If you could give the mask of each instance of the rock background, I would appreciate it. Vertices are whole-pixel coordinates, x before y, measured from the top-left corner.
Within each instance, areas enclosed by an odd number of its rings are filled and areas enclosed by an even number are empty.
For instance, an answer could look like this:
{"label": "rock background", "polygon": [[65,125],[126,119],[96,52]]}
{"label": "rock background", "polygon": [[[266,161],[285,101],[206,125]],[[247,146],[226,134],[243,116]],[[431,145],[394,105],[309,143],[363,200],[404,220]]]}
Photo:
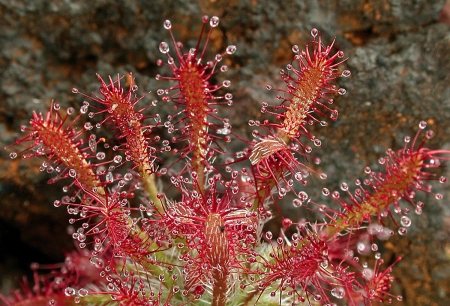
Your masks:
{"label": "rock background", "polygon": [[[27,123],[33,110],[46,111],[52,98],[64,107],[81,105],[82,97],[71,93],[72,86],[88,93],[98,89],[95,73],[105,76],[133,71],[142,94],[160,87],[153,78],[158,72],[155,61],[162,57],[157,48],[161,41],[169,41],[169,36],[162,26],[164,19],[171,19],[176,38],[189,46],[195,45],[203,14],[220,16],[219,30],[214,31],[210,47],[213,55],[232,43],[238,47],[237,53],[225,60],[230,70],[217,78],[231,80],[234,105],[221,112],[232,119],[235,133],[250,135],[247,120],[259,118],[261,101],[274,101],[275,93],[265,90],[265,84],[282,85],[277,72],[292,58],[291,45],[303,46],[310,38],[310,30],[314,27],[320,30],[325,44],[336,37],[339,46],[349,58],[345,65],[352,73],[351,78],[339,80],[340,85],[347,89],[347,94],[336,99],[335,107],[339,110],[339,119],[325,127],[313,127],[314,132],[324,144],[313,152],[323,160],[319,168],[329,175],[325,182],[312,181],[310,188],[326,186],[331,190],[337,189],[341,182],[363,177],[363,170],[366,165],[378,170],[377,161],[389,147],[402,147],[404,135],[414,135],[419,120],[425,120],[436,133],[429,146],[450,149],[450,59],[449,2],[444,8],[445,0],[324,0],[284,1],[240,0],[153,1],[123,0],[74,1],[52,0],[0,0],[0,149],[11,143],[19,136],[20,126]],[[2,293],[7,292],[28,269],[31,262],[50,263],[63,261],[63,251],[73,249],[74,244],[66,232],[68,217],[63,209],[54,209],[52,202],[61,196],[61,185],[47,185],[48,176],[38,170],[39,160],[10,160],[8,150],[0,150],[0,271]],[[403,305],[450,305],[450,207],[450,186],[443,185],[436,188],[446,196],[441,202],[420,194],[427,204],[421,217],[412,216],[413,224],[406,236],[392,238],[382,246],[384,257],[390,261],[401,255],[405,259],[393,269],[398,280],[393,291],[404,296]],[[313,198],[326,203],[327,199],[308,191]],[[148,102],[155,98],[151,92]]]}

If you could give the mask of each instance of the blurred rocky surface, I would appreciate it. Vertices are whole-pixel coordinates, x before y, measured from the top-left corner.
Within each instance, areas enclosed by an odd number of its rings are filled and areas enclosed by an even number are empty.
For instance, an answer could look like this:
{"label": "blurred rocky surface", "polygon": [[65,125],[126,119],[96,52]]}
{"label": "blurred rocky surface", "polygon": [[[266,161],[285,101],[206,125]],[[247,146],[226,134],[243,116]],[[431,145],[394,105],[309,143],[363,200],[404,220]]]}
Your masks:
{"label": "blurred rocky surface", "polygon": [[[159,43],[170,39],[162,24],[165,19],[171,19],[175,36],[187,46],[195,45],[203,14],[220,16],[220,24],[211,41],[211,55],[221,51],[230,43],[238,46],[237,54],[225,60],[230,70],[217,78],[232,80],[234,106],[220,111],[231,119],[235,132],[250,137],[247,119],[259,119],[261,101],[273,102],[275,93],[265,89],[266,84],[282,86],[278,71],[292,59],[292,44],[304,45],[310,38],[310,30],[315,27],[321,31],[325,44],[336,37],[337,45],[349,58],[345,65],[352,73],[351,78],[339,80],[340,85],[347,89],[347,95],[335,99],[335,108],[339,110],[339,119],[326,127],[314,126],[312,131],[322,140],[323,146],[313,151],[323,161],[318,168],[328,174],[328,180],[320,182],[312,178],[308,192],[317,201],[328,201],[315,191],[325,187],[336,190],[341,182],[363,177],[363,170],[366,165],[378,170],[377,161],[389,147],[396,148],[403,146],[403,136],[415,134],[419,120],[425,120],[436,133],[429,146],[450,148],[450,33],[443,0],[309,0],[305,1],[217,0],[96,1],[0,0],[0,149],[11,143],[20,135],[20,125],[27,124],[33,110],[44,112],[53,98],[64,107],[81,105],[82,97],[71,93],[72,86],[89,93],[98,89],[95,73],[105,76],[134,72],[141,94],[160,88],[154,78],[157,73],[156,60],[163,57],[158,50]],[[8,150],[0,150],[0,272],[3,292],[27,271],[31,261],[49,263],[63,260],[63,251],[75,247],[66,231],[68,218],[63,208],[55,209],[51,203],[61,196],[61,184],[47,185],[48,175],[38,171],[39,160],[10,160]],[[405,297],[402,305],[450,305],[450,247],[449,238],[450,218],[450,188],[443,185],[436,188],[446,196],[442,202],[423,196],[427,204],[422,215],[413,218],[413,225],[406,236],[392,238],[383,246],[384,258],[392,260],[399,256],[405,257],[394,269],[397,280],[394,290]],[[145,100],[147,104],[156,97],[151,93]]]}

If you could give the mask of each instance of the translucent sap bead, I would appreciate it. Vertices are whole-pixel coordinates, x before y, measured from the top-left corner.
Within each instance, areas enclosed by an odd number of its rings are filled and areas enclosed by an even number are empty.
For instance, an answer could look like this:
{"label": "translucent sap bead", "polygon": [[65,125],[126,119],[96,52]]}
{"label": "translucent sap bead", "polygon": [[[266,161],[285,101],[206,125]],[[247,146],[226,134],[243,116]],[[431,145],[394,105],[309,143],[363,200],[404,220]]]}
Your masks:
{"label": "translucent sap bead", "polygon": [[311,36],[314,38],[316,38],[318,34],[318,30],[315,28],[314,27],[311,31]]}
{"label": "translucent sap bead", "polygon": [[342,77],[349,77],[351,74],[352,73],[348,70],[345,70],[341,73]]}
{"label": "translucent sap bead", "polygon": [[210,20],[210,26],[213,27],[217,27],[219,23],[219,17],[215,16],[213,16]]}
{"label": "translucent sap bead", "polygon": [[339,88],[337,92],[338,92],[339,95],[345,95],[346,93],[346,89],[342,88]]}
{"label": "translucent sap bead", "polygon": [[293,202],[293,206],[296,207],[301,207],[303,203],[298,199],[294,199]]}
{"label": "translucent sap bead", "polygon": [[407,233],[407,229],[403,227],[401,227],[398,229],[398,233],[401,235],[405,235]]}
{"label": "translucent sap bead", "polygon": [[84,288],[82,288],[78,290],[78,295],[82,297],[84,297],[88,294],[88,290]]}
{"label": "translucent sap bead", "polygon": [[332,289],[331,294],[335,297],[339,299],[342,299],[345,295],[345,290],[341,287],[337,287]]}
{"label": "translucent sap bead", "polygon": [[237,48],[235,48],[237,47],[233,45],[229,45],[226,49],[226,53],[229,54],[234,54]]}
{"label": "translucent sap bead", "polygon": [[288,218],[284,218],[282,221],[282,223],[283,227],[287,227],[291,226],[293,222]]}
{"label": "translucent sap bead", "polygon": [[410,218],[406,216],[402,216],[400,221],[402,226],[405,227],[409,227],[411,224],[411,220]]}
{"label": "translucent sap bead", "polygon": [[159,49],[161,53],[166,54],[169,52],[169,45],[165,42],[161,42],[159,46]]}
{"label": "translucent sap bead", "polygon": [[302,191],[300,193],[299,191],[298,197],[301,202],[302,200],[302,202],[307,200],[308,198],[308,196],[306,192]]}
{"label": "translucent sap bead", "polygon": [[65,295],[67,296],[71,296],[75,295],[76,292],[74,288],[70,287],[67,287],[64,291]]}
{"label": "translucent sap bead", "polygon": [[164,28],[168,30],[171,29],[172,25],[171,26],[171,21],[169,20],[165,20],[164,23]]}

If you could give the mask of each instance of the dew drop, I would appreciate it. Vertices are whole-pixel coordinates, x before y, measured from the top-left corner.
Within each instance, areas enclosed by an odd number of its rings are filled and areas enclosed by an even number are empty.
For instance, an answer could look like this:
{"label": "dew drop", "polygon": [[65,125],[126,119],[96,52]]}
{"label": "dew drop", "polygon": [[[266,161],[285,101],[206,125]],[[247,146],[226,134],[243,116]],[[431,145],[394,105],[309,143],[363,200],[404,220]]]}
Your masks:
{"label": "dew drop", "polygon": [[72,93],[78,93],[79,92],[77,88],[72,88]]}
{"label": "dew drop", "polygon": [[271,240],[273,236],[272,232],[268,231],[265,235],[266,239]]}
{"label": "dew drop", "polygon": [[229,87],[231,85],[231,81],[227,80],[224,80],[226,81],[222,81],[224,82],[222,83],[224,87]]}
{"label": "dew drop", "polygon": [[18,157],[16,156],[18,156],[16,152],[11,152],[9,155],[11,159],[14,159]]}
{"label": "dew drop", "polygon": [[330,191],[326,188],[323,188],[322,190],[322,194],[325,196],[329,196],[330,195]]}
{"label": "dew drop", "polygon": [[234,96],[230,93],[226,93],[228,94],[225,94],[224,98],[227,100],[231,100],[233,97]]}
{"label": "dew drop", "polygon": [[299,53],[300,49],[298,45],[293,45],[292,47],[292,51],[295,53]]}
{"label": "dew drop", "polygon": [[311,31],[311,36],[314,38],[316,38],[318,34],[318,30],[315,28],[314,27]]}
{"label": "dew drop", "polygon": [[55,111],[56,110],[60,110],[60,105],[57,103],[55,103],[53,107]]}

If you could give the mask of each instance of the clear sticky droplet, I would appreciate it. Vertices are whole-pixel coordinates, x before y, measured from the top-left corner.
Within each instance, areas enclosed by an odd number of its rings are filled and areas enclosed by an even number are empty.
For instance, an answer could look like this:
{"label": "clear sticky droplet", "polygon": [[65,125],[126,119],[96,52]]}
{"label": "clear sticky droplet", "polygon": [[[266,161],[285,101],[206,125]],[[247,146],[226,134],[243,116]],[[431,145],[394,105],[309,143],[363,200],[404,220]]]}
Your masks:
{"label": "clear sticky droplet", "polygon": [[70,169],[68,172],[69,176],[73,178],[76,176],[76,171],[74,169]]}
{"label": "clear sticky droplet", "polygon": [[165,42],[161,42],[159,46],[159,49],[161,53],[166,54],[168,53],[170,48],[169,49],[169,45]]}
{"label": "clear sticky droplet", "polygon": [[170,20],[165,20],[164,23],[164,28],[168,30],[171,29],[172,25]]}
{"label": "clear sticky droplet", "polygon": [[338,92],[339,95],[345,95],[346,93],[346,89],[344,88],[339,88],[337,92]]}
{"label": "clear sticky droplet", "polygon": [[234,54],[237,48],[235,45],[229,45],[226,49],[226,53],[229,54]]}
{"label": "clear sticky droplet", "polygon": [[341,76],[343,77],[347,77],[351,76],[351,71],[349,70],[344,70],[343,72],[342,70]]}
{"label": "clear sticky droplet", "polygon": [[401,235],[403,235],[407,234],[407,229],[403,227],[401,227],[398,229],[398,233]]}
{"label": "clear sticky droplet", "polygon": [[311,36],[314,38],[316,38],[318,34],[318,30],[315,28],[314,27],[311,31]]}
{"label": "clear sticky droplet", "polygon": [[406,216],[402,216],[400,222],[403,227],[409,227],[411,224],[411,220],[410,218]]}
{"label": "clear sticky droplet", "polygon": [[219,17],[215,16],[213,16],[210,20],[210,26],[213,27],[217,27],[219,23]]}
{"label": "clear sticky droplet", "polygon": [[67,287],[64,291],[65,295],[67,296],[71,296],[75,295],[76,292],[74,288],[70,287]]}

